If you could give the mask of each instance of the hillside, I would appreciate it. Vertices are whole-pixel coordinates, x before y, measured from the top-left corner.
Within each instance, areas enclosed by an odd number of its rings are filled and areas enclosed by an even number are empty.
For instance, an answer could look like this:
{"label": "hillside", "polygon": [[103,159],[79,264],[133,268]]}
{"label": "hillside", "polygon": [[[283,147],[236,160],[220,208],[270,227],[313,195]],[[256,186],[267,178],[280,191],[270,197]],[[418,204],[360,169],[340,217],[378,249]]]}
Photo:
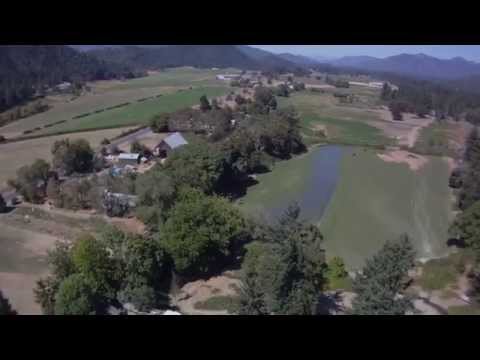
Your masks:
{"label": "hillside", "polygon": [[85,53],[81,53],[68,46],[0,46],[0,112],[32,97],[36,92],[63,82],[82,83],[86,81],[107,79],[131,75],[128,68],[123,65],[109,64]]}
{"label": "hillside", "polygon": [[480,64],[466,60],[460,57],[445,60],[422,54],[401,54],[382,59],[368,56],[354,56],[341,58],[330,62],[333,66],[346,67],[378,72],[390,72],[425,79],[440,79],[447,80],[458,79],[474,75],[480,75]]}
{"label": "hillside", "polygon": [[278,57],[283,58],[283,59],[301,66],[310,66],[315,65],[319,63],[320,62],[316,60],[308,57],[299,55],[295,55],[288,53],[282,53],[277,55]]}
{"label": "hillside", "polygon": [[128,65],[140,69],[150,69],[182,66],[209,67],[217,67],[222,68],[233,67],[241,69],[263,70],[278,69],[292,70],[298,66],[269,52],[247,46],[225,45],[194,45],[146,46],[131,46],[117,47],[104,47],[91,50],[89,53],[101,59]]}

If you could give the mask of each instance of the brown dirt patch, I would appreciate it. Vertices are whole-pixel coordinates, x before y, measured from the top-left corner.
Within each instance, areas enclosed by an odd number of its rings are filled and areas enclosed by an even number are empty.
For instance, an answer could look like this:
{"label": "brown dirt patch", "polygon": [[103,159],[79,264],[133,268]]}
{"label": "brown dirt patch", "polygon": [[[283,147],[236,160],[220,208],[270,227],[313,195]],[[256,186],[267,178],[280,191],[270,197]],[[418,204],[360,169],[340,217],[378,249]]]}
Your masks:
{"label": "brown dirt patch", "polygon": [[182,313],[200,315],[226,315],[228,311],[216,311],[198,310],[194,308],[195,303],[204,301],[213,296],[234,296],[238,295],[235,289],[240,287],[241,281],[224,275],[222,276],[213,277],[207,280],[200,280],[188,283],[183,286],[176,297],[176,303]]}
{"label": "brown dirt patch", "polygon": [[396,150],[388,152],[381,154],[377,154],[383,161],[397,163],[403,163],[407,164],[412,171],[418,171],[422,167],[428,162],[428,158],[402,150]]}

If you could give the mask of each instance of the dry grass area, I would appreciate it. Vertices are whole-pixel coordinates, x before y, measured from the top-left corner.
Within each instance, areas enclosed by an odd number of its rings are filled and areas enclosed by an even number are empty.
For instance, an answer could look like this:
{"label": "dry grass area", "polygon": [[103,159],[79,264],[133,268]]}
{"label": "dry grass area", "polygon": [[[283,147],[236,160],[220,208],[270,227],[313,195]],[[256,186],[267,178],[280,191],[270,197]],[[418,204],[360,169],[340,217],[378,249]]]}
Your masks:
{"label": "dry grass area", "polygon": [[104,138],[112,138],[127,130],[132,129],[132,127],[124,128],[111,129],[62,135],[41,138],[3,144],[0,145],[0,168],[2,169],[0,173],[0,189],[6,185],[6,181],[10,178],[14,178],[16,174],[17,169],[22,166],[30,164],[36,159],[40,159],[51,160],[51,148],[54,142],[61,139],[68,138],[72,140],[82,138],[87,139],[94,148],[98,147]]}
{"label": "dry grass area", "polygon": [[40,314],[41,310],[38,304],[35,304],[33,290],[38,279],[47,273],[47,265],[45,261],[45,257],[47,250],[53,246],[56,240],[61,240],[57,237],[21,228],[10,226],[2,222],[2,217],[0,217],[0,226],[2,230],[0,236],[0,244],[2,248],[0,256],[0,288],[4,294],[10,301],[15,310],[20,314]]}
{"label": "dry grass area", "polygon": [[383,161],[395,163],[403,163],[407,164],[412,171],[417,171],[425,165],[429,160],[425,157],[420,155],[409,153],[411,152],[400,150],[393,150],[393,151],[377,154]]}

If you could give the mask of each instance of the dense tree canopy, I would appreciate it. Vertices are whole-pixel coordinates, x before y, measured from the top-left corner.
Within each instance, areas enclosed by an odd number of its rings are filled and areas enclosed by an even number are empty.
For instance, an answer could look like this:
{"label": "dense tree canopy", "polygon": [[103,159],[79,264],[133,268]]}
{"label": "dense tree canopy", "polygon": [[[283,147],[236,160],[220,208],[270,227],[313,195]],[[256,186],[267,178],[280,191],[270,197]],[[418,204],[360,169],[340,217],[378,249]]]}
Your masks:
{"label": "dense tree canopy", "polygon": [[224,155],[217,148],[206,143],[192,143],[183,146],[174,152],[167,160],[165,166],[165,173],[178,185],[187,185],[201,190],[209,194],[213,193],[220,185],[225,169],[225,160]]}
{"label": "dense tree canopy", "polygon": [[415,253],[411,243],[407,236],[402,236],[399,240],[386,242],[382,249],[372,258],[367,260],[361,274],[358,274],[353,284],[354,290],[358,295],[353,301],[353,314],[364,315],[403,315],[408,311],[413,309],[412,301],[401,292],[405,285],[408,272],[414,265],[414,259]]}
{"label": "dense tree canopy", "polygon": [[247,253],[242,267],[243,279],[240,313],[248,315],[273,314],[286,314],[307,315],[318,314],[318,301],[325,284],[324,276],[326,268],[324,251],[322,247],[323,238],[317,227],[305,223],[299,219],[300,212],[298,207],[294,206],[289,208],[277,225],[262,232],[261,240],[247,245]]}
{"label": "dense tree canopy", "polygon": [[63,139],[55,142],[52,147],[53,163],[54,168],[62,171],[67,175],[77,172],[78,173],[84,173],[91,172],[93,168],[94,153],[88,141],[84,139],[78,139],[70,142],[70,139]]}
{"label": "dense tree canopy", "polygon": [[45,199],[47,183],[50,175],[50,166],[45,160],[37,159],[33,164],[24,166],[17,170],[17,176],[15,180],[10,180],[9,183],[23,196],[25,200],[35,203],[40,203]]}
{"label": "dense tree canopy", "polygon": [[65,279],[60,285],[59,289],[55,296],[55,315],[92,315],[96,314],[95,298],[93,289],[91,287],[89,281],[85,278],[83,274],[73,274]]}
{"label": "dense tree canopy", "polygon": [[169,218],[165,223],[160,234],[162,243],[174,262],[176,271],[184,275],[197,275],[207,274],[219,268],[231,254],[232,248],[242,235],[244,228],[244,220],[239,211],[225,199],[214,196],[205,196],[200,191],[191,189],[183,189],[175,205],[172,209]]}

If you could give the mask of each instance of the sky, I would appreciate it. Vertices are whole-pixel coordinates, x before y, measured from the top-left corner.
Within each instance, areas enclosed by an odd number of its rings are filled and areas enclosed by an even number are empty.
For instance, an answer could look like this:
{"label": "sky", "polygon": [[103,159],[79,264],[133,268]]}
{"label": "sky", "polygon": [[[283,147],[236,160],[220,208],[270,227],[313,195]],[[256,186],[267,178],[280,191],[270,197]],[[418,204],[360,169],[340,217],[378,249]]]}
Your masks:
{"label": "sky", "polygon": [[253,45],[253,46],[276,53],[287,52],[300,55],[311,56],[321,56],[334,57],[351,56],[368,55],[382,58],[403,53],[414,54],[422,53],[439,58],[448,59],[459,56],[468,60],[480,62],[480,45],[384,45]]}

